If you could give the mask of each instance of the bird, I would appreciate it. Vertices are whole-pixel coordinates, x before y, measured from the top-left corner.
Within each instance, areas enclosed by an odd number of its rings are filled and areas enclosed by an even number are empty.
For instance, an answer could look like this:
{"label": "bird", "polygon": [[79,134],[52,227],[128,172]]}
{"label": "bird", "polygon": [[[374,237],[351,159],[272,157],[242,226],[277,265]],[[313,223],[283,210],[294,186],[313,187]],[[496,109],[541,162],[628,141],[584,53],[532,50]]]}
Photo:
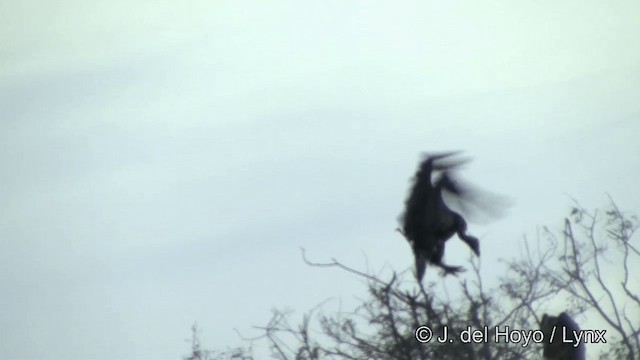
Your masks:
{"label": "bird", "polygon": [[[584,343],[579,342],[576,336],[580,330],[577,324],[566,312],[562,312],[557,316],[543,315],[540,325],[541,330],[544,335],[543,355],[546,360],[585,360],[586,356]],[[564,340],[571,340],[569,343]]]}
{"label": "bird", "polygon": [[[446,241],[455,234],[470,247],[476,256],[480,255],[479,240],[473,236],[467,234],[467,224],[464,218],[458,213],[450,209],[444,201],[442,195],[444,190],[455,196],[464,197],[466,192],[459,186],[453,175],[453,170],[469,160],[444,160],[460,153],[457,151],[428,156],[421,162],[413,179],[413,185],[405,202],[404,210],[400,218],[401,228],[397,229],[411,245],[415,257],[416,275],[420,283],[425,273],[427,263],[440,267],[444,275],[456,275],[465,269],[459,266],[451,266],[443,263],[443,259]],[[441,175],[434,183],[432,178],[434,171],[440,171]]]}

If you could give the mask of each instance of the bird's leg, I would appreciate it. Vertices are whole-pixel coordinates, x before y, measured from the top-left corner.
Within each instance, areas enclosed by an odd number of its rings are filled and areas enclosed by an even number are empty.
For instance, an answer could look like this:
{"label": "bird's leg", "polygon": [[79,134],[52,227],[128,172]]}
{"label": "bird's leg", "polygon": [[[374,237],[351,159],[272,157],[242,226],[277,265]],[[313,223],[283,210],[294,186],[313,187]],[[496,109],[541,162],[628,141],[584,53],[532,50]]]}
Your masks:
{"label": "bird's leg", "polygon": [[458,233],[459,237],[471,248],[474,253],[478,256],[480,255],[479,243],[478,239],[470,235],[463,233]]}
{"label": "bird's leg", "polygon": [[418,251],[413,251],[415,252],[415,254],[416,276],[419,282],[421,282],[424,276],[426,268],[426,259],[423,255],[423,254]]}
{"label": "bird's leg", "polygon": [[466,221],[458,214],[456,214],[456,230],[458,237],[468,245],[477,256],[481,255],[480,254],[479,243],[478,239],[466,233],[467,227]]}

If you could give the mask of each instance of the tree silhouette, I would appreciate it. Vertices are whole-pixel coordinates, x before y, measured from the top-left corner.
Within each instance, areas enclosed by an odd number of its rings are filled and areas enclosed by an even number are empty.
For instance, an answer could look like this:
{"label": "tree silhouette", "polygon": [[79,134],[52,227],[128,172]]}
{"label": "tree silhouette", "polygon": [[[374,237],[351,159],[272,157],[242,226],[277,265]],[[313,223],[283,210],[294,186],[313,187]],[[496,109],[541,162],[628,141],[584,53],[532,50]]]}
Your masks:
{"label": "tree silhouette", "polygon": [[[544,351],[546,359],[563,359],[560,352],[553,347],[542,326],[545,312],[559,301],[566,301],[566,314],[579,322],[596,318],[611,329],[606,338],[607,344],[585,344],[586,353],[592,358],[609,359],[637,359],[640,352],[640,334],[639,330],[640,296],[631,266],[640,256],[637,244],[632,243],[632,235],[638,227],[638,218],[620,211],[612,199],[603,216],[597,211],[587,211],[576,202],[564,222],[564,229],[557,235],[544,226],[538,233],[534,245],[525,237],[522,244],[524,254],[519,258],[500,260],[505,267],[504,275],[498,278],[496,287],[488,288],[480,276],[480,263],[476,258],[470,257],[473,277],[469,279],[452,279],[459,287],[461,296],[450,296],[441,289],[442,282],[417,283],[405,273],[393,273],[384,278],[356,270],[334,259],[325,263],[310,262],[303,253],[303,260],[313,267],[337,267],[366,281],[369,297],[350,313],[343,312],[323,314],[321,306],[308,312],[297,326],[290,325],[290,312],[274,310],[268,325],[257,327],[263,335],[247,340],[249,347],[215,355],[214,360],[251,359],[251,346],[257,342],[269,345],[272,359],[379,359],[383,360],[444,359],[540,359]],[[543,344],[522,338],[506,341],[505,330],[525,330],[543,337]],[[417,330],[429,326],[435,337],[425,344],[416,339]],[[480,330],[481,342],[462,341],[475,330]],[[439,342],[434,338],[442,335],[445,328],[451,341]],[[620,276],[619,282],[611,279],[616,270]]]}

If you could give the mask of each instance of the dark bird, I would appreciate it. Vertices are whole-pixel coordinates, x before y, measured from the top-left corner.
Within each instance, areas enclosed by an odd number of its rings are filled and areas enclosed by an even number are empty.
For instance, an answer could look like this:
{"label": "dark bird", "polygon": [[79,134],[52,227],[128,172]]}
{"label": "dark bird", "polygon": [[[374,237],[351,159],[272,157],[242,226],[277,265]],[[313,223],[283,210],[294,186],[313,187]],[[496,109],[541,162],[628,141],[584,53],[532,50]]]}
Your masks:
{"label": "dark bird", "polygon": [[[409,242],[415,255],[416,273],[418,280],[421,281],[424,275],[427,263],[440,267],[445,275],[450,274],[455,275],[465,269],[459,266],[450,266],[443,263],[445,242],[455,234],[470,247],[478,257],[480,252],[478,239],[466,233],[467,229],[467,223],[461,215],[451,210],[445,203],[442,196],[443,189],[455,196],[462,197],[465,193],[453,178],[451,170],[467,162],[466,160],[453,160],[445,161],[443,160],[459,152],[451,152],[427,157],[420,165],[414,177],[414,183],[405,204],[405,210],[401,217],[402,228],[398,229]],[[435,184],[431,181],[434,170],[442,172]]]}
{"label": "dark bird", "polygon": [[544,313],[540,327],[544,335],[544,346],[543,355],[546,360],[585,360],[586,356],[584,343],[578,343],[577,335],[580,330],[576,322],[564,312],[556,316],[550,316]]}

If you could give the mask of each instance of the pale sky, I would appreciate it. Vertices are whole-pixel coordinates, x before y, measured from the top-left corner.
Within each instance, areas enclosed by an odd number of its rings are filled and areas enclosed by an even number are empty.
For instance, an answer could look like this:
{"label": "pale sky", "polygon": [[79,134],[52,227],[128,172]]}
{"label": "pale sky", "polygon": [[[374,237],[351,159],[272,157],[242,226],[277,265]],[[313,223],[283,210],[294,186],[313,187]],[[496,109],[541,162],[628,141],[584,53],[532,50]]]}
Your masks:
{"label": "pale sky", "polygon": [[[0,359],[179,359],[189,352],[190,325],[198,321],[206,348],[223,348],[240,344],[235,328],[247,336],[256,335],[251,326],[268,322],[271,308],[294,308],[298,317],[329,297],[349,301],[366,290],[359,280],[338,270],[310,268],[300,260],[301,246],[315,262],[335,258],[358,269],[412,269],[413,260],[408,243],[393,230],[421,151],[463,150],[475,159],[462,174],[466,180],[516,201],[506,217],[487,225],[470,224],[470,233],[480,236],[484,264],[513,255],[524,233],[533,234],[537,224],[559,229],[572,195],[588,207],[606,206],[608,191],[623,209],[639,212],[640,157],[637,143],[640,132],[640,3],[636,1],[447,1],[142,1],[0,1],[0,192]],[[453,239],[446,258],[463,266],[470,251]],[[487,282],[501,272],[485,265]]]}

